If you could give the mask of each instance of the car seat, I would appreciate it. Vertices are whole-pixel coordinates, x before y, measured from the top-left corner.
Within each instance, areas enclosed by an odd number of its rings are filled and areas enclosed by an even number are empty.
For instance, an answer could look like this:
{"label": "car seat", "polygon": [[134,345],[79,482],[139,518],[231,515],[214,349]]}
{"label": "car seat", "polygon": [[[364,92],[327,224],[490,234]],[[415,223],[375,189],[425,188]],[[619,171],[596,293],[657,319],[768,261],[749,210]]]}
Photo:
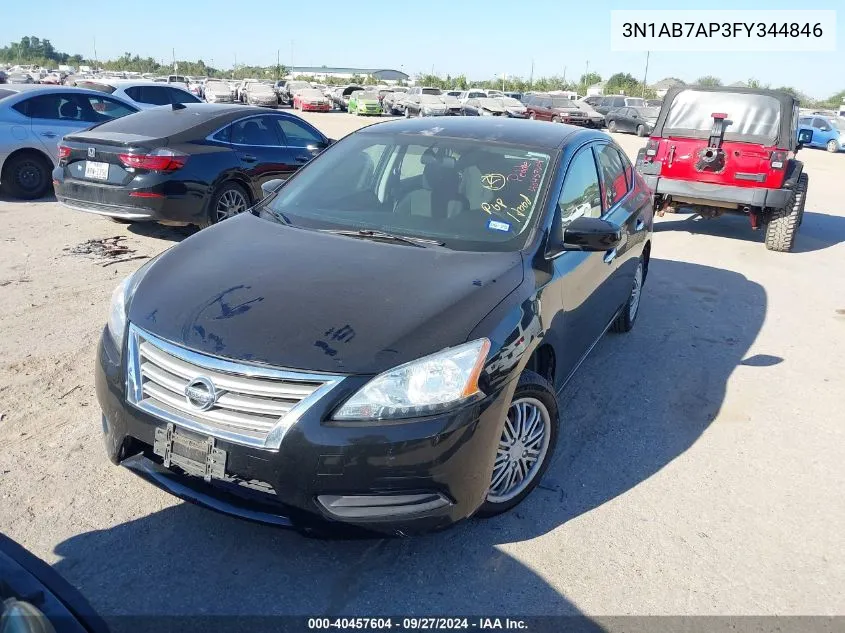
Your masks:
{"label": "car seat", "polygon": [[59,109],[59,118],[61,119],[78,120],[81,110],[77,103],[73,101],[67,101],[61,105]]}

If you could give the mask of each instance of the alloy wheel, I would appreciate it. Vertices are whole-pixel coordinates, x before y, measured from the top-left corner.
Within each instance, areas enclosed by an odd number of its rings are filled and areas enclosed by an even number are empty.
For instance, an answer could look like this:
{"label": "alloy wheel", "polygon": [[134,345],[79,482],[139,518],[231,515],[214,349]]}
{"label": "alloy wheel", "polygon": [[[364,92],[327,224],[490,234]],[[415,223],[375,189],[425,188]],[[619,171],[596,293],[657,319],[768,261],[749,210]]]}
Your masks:
{"label": "alloy wheel", "polygon": [[247,201],[243,193],[236,189],[228,189],[219,198],[216,209],[216,221],[219,222],[234,216],[246,210],[247,206]]}
{"label": "alloy wheel", "polygon": [[514,400],[508,410],[502,434],[498,446],[490,485],[487,497],[488,501],[495,503],[503,503],[512,499],[524,491],[538,474],[548,451],[551,434],[551,419],[547,408],[539,399],[527,397]]}
{"label": "alloy wheel", "polygon": [[633,321],[636,317],[640,301],[643,276],[643,264],[640,262],[635,272],[634,281],[629,303],[629,320]]}

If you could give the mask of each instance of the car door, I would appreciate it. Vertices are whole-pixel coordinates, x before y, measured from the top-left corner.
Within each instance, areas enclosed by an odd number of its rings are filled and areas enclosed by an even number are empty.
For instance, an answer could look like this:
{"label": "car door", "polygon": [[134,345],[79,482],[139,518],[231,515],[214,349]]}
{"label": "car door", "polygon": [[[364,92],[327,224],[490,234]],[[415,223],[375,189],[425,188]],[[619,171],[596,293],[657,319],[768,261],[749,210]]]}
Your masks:
{"label": "car door", "polygon": [[813,136],[811,144],[817,147],[825,147],[828,142],[833,138],[833,128],[823,119],[819,117],[814,117],[812,125],[813,129]]}
{"label": "car door", "polygon": [[612,111],[617,122],[617,130],[625,132],[631,132],[634,128],[633,113],[631,108],[625,107],[618,108]]}
{"label": "car door", "polygon": [[[566,251],[554,260],[555,283],[559,286],[560,298],[563,314],[554,320],[557,336],[564,351],[563,358],[558,359],[562,377],[568,377],[602,334],[618,307],[615,303],[616,298],[609,285],[613,269],[612,262],[607,261],[608,254],[603,252]],[[603,209],[600,197],[600,181],[592,144],[588,144],[579,149],[568,164],[563,183],[558,195],[558,216],[564,232],[571,222],[580,217],[601,217]]]}
{"label": "car door", "polygon": [[278,134],[282,138],[282,142],[292,160],[291,164],[293,168],[286,176],[287,177],[315,157],[328,146],[328,139],[315,128],[303,120],[289,115],[277,115],[272,117],[278,127]]}
{"label": "car door", "polygon": [[599,169],[601,198],[602,202],[602,218],[622,228],[622,243],[615,249],[605,254],[604,261],[610,266],[610,276],[607,286],[608,302],[617,309],[625,302],[630,294],[638,261],[644,247],[651,219],[650,192],[641,187],[634,174],[634,169],[624,152],[614,143],[600,142],[593,147]]}
{"label": "car door", "polygon": [[229,143],[236,153],[241,171],[250,181],[255,199],[261,199],[261,185],[270,180],[278,178],[287,179],[298,167],[285,144],[273,115],[262,115],[248,116],[233,122],[228,129]]}

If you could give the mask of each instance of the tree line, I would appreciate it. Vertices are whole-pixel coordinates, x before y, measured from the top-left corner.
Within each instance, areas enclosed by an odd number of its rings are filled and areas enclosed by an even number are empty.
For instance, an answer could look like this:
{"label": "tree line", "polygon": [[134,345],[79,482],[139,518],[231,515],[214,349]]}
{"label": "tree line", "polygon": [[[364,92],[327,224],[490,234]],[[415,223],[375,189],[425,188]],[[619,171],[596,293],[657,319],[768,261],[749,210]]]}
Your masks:
{"label": "tree line", "polygon": [[[114,60],[92,60],[81,55],[58,52],[48,39],[29,36],[0,48],[0,64],[34,64],[48,68],[63,64],[75,66],[88,65],[111,71],[126,71],[159,74],[170,74],[174,67],[173,63],[162,63],[151,57],[142,58],[138,55],[127,52]],[[602,81],[601,75],[591,72],[583,74],[576,80],[557,75],[537,78],[510,77],[470,80],[465,75],[443,76],[422,73],[418,75],[418,83],[446,89],[492,88],[515,92],[565,90],[584,95],[589,87]],[[284,77],[289,70],[283,65],[259,66],[241,65],[226,69],[216,68],[200,60],[179,60],[175,62],[179,74],[236,79],[251,77],[275,79]],[[628,73],[617,73],[608,77],[604,89],[605,94],[622,94],[647,98],[656,98],[655,90]],[[823,100],[816,100],[789,85],[773,88],[792,94],[808,107],[837,108],[845,99],[845,90],[840,91]],[[699,78],[690,85],[711,86],[724,85],[718,77],[708,75]],[[349,80],[334,78],[323,79],[322,83],[338,84],[347,83],[368,83],[368,77],[357,76]],[[754,88],[772,88],[751,77],[745,84]]]}

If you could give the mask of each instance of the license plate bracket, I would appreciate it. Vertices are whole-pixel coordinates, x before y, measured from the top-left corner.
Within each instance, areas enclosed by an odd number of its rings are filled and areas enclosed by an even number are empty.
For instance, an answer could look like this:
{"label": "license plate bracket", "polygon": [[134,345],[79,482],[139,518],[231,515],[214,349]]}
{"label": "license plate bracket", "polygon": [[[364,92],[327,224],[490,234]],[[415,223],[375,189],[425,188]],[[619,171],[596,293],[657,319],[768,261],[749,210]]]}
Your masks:
{"label": "license plate bracket", "polygon": [[109,163],[90,161],[86,161],[84,174],[85,178],[97,180],[107,180],[109,173]]}
{"label": "license plate bracket", "polygon": [[189,475],[201,477],[206,481],[225,478],[225,468],[227,457],[226,451],[217,447],[215,438],[194,433],[168,423],[166,427],[156,427],[153,452],[163,458],[163,464],[167,469],[172,465],[178,466]]}

